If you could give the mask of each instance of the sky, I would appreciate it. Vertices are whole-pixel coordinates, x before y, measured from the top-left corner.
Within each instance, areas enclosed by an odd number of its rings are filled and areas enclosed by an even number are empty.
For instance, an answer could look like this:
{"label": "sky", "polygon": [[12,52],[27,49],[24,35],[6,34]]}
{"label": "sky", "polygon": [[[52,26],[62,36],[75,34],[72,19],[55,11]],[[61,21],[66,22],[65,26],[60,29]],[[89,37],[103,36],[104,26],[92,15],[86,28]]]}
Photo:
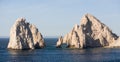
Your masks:
{"label": "sky", "polygon": [[31,23],[32,24],[36,25],[36,26],[42,34],[44,37],[51,36],[51,37],[58,36],[63,36],[72,30],[73,26],[76,24],[80,25],[80,20],[82,17],[84,15],[88,13],[92,14],[93,15],[103,23],[107,25],[112,31],[118,35],[120,35],[120,0],[0,0],[0,36],[9,36],[10,30],[10,29],[15,22],[17,18],[23,17],[26,18],[26,21]]}

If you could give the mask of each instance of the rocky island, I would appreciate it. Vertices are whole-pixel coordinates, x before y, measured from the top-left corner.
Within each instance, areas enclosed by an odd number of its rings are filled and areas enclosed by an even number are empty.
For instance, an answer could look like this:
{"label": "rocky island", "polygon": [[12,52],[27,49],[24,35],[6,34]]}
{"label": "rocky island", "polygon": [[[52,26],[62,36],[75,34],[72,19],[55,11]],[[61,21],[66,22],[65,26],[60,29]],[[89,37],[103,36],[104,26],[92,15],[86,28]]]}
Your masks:
{"label": "rocky island", "polygon": [[[60,45],[56,45],[56,47],[61,47],[62,44],[66,43],[67,45],[67,47],[72,48],[88,48],[95,47],[99,47],[110,46],[108,47],[120,46],[120,38],[107,27],[109,26],[107,26],[98,20],[97,18],[90,14],[87,14],[83,16],[81,20],[80,25],[78,25],[76,24],[70,32],[63,37],[63,40],[60,40],[62,41],[58,40],[57,44],[58,44],[59,41],[59,44]],[[63,43],[60,43],[61,42]]]}
{"label": "rocky island", "polygon": [[58,40],[56,44],[56,48],[61,48],[62,42],[63,44],[63,40],[62,35]]}
{"label": "rocky island", "polygon": [[27,20],[24,18],[18,18],[12,27],[10,31],[10,39],[8,45],[8,47],[6,48],[11,49],[21,49],[19,50],[28,49],[43,48],[45,45],[44,40],[42,36],[42,35],[35,26],[36,25],[31,24],[25,21]]}

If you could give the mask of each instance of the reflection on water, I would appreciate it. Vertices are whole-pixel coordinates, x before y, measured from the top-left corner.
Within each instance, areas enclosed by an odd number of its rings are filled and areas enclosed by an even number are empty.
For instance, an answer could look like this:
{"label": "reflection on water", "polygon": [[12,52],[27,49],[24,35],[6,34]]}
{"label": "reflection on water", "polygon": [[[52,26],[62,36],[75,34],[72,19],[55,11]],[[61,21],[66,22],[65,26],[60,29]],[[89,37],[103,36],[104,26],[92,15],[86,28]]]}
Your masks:
{"label": "reflection on water", "polygon": [[14,61],[15,62],[22,62],[24,61],[27,62],[25,61],[30,62],[32,60],[33,60],[34,55],[34,51],[32,50],[21,51],[23,50],[19,51],[21,50],[8,50],[8,52],[10,55],[10,59],[13,59],[11,60],[13,61],[9,60],[12,62]]}
{"label": "reflection on water", "polygon": [[0,46],[1,45],[4,45],[4,47],[2,46],[2,49],[0,49],[0,62],[109,62],[107,61],[112,62],[120,62],[120,48],[116,48],[112,49],[114,48],[109,49],[105,48],[97,48],[81,49],[76,49],[60,48],[56,48],[54,47],[56,39],[52,38],[54,39],[46,39],[46,41],[47,47],[43,49],[29,50],[7,50],[6,48],[8,41],[8,40],[3,39],[1,40],[5,42],[0,42]]}
{"label": "reflection on water", "polygon": [[97,62],[110,61],[119,61],[120,59],[120,51],[118,52],[112,51],[112,49],[96,48],[95,49],[91,49],[75,50],[69,50],[71,49],[67,50],[63,50],[65,49],[59,50],[60,49],[52,50],[53,49],[49,50],[44,50],[44,51],[37,49],[39,50],[35,50],[19,51],[14,51],[10,50],[9,53],[11,55],[11,59],[17,62],[22,61],[26,61],[30,62],[34,61],[39,62],[39,61],[44,62],[80,62],[78,61],[85,62],[90,62],[88,61],[92,62],[97,61]]}

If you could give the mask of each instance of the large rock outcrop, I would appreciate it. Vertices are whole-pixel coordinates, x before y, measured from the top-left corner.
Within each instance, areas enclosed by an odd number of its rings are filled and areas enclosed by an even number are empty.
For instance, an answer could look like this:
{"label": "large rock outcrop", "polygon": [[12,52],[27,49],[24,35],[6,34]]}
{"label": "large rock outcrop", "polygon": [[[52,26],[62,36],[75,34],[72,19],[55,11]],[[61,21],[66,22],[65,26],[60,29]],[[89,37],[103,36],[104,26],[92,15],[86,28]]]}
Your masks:
{"label": "large rock outcrop", "polygon": [[102,23],[95,17],[89,14],[87,14],[83,16],[81,20],[80,25],[75,25],[71,32],[70,32],[66,35],[65,35],[63,39],[63,43],[67,43],[68,48],[69,47],[80,48],[95,47],[99,47],[108,46],[116,41],[118,37],[116,34],[112,33],[112,32],[106,25]]}
{"label": "large rock outcrop", "polygon": [[35,26],[36,25],[31,24],[25,21],[27,20],[23,18],[18,18],[12,27],[10,31],[10,39],[8,45],[8,47],[6,48],[13,49],[31,49],[40,48],[44,47],[45,43],[44,45],[44,40],[41,34]]}

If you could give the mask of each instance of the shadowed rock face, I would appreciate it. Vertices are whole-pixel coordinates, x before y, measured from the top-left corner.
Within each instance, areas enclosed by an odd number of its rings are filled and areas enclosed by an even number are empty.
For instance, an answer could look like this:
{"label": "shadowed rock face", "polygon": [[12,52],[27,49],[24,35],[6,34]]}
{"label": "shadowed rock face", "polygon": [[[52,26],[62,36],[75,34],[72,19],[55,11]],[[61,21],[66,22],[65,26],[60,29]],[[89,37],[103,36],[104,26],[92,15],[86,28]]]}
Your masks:
{"label": "shadowed rock face", "polygon": [[12,27],[10,31],[10,39],[8,45],[8,47],[6,48],[13,49],[32,49],[44,47],[44,42],[43,38],[41,34],[35,26],[35,25],[30,24],[27,22],[26,21],[24,18],[18,18],[15,23]]}
{"label": "shadowed rock face", "polygon": [[83,16],[81,20],[80,25],[75,25],[71,32],[64,36],[63,41],[63,43],[67,43],[68,48],[69,47],[80,48],[95,47],[99,47],[108,46],[112,43],[115,42],[118,37],[116,34],[112,33],[112,32],[106,25],[102,23],[95,17],[89,14],[87,14]]}

